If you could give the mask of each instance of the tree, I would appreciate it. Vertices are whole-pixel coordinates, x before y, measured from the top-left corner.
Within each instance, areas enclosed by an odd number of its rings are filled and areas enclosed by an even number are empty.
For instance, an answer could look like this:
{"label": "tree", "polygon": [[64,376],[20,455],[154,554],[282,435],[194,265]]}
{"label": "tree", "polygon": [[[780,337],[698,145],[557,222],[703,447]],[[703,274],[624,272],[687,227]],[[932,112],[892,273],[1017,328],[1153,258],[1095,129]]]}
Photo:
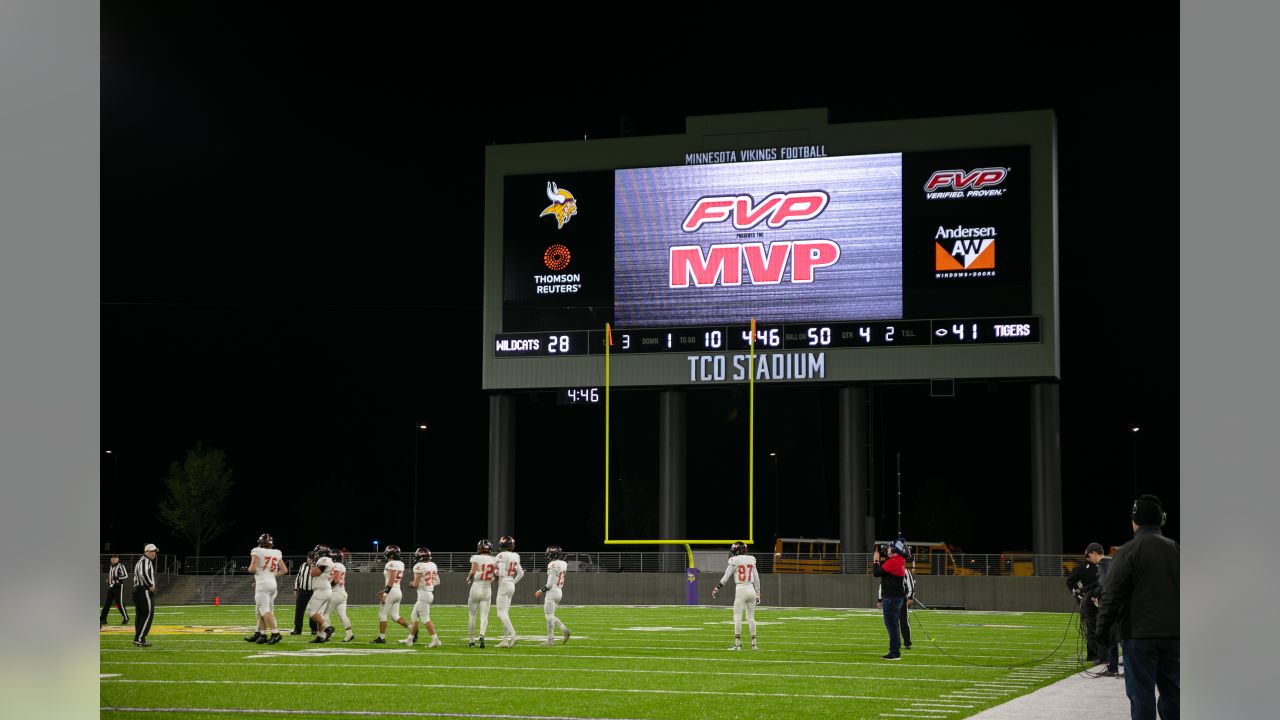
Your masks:
{"label": "tree", "polygon": [[202,545],[219,537],[230,523],[223,518],[223,511],[233,484],[233,471],[226,467],[225,452],[215,448],[206,448],[199,441],[194,449],[187,451],[184,462],[171,462],[169,473],[164,479],[168,494],[159,507],[160,518],[179,536],[190,542],[194,547],[196,556],[200,555]]}

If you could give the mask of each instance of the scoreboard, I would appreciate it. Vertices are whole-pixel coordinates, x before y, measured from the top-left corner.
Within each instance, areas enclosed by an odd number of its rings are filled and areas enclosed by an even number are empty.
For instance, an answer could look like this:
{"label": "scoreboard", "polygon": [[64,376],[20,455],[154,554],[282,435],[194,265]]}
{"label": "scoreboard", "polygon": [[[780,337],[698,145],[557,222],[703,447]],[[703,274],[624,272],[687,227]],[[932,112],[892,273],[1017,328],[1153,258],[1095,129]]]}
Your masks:
{"label": "scoreboard", "polygon": [[756,382],[845,382],[953,378],[1058,378],[1054,134],[1052,113],[1039,112],[841,125],[827,125],[824,110],[689,118],[686,135],[489,147],[486,160],[483,386],[487,389],[567,388],[603,385],[606,342],[613,385],[660,386]]}

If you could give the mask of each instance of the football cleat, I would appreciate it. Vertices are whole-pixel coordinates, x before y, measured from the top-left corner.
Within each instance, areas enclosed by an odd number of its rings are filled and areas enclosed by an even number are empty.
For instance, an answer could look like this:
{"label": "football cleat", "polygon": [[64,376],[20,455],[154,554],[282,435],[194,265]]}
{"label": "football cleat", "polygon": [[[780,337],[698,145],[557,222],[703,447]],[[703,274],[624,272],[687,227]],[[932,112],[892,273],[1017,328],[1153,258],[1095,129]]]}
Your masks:
{"label": "football cleat", "polygon": [[567,643],[571,636],[571,631],[566,627],[563,631],[563,643]]}
{"label": "football cleat", "polygon": [[484,636],[479,636],[478,645],[479,649],[484,649],[485,645]]}
{"label": "football cleat", "polygon": [[734,556],[746,554],[749,550],[745,542],[738,541],[731,544],[730,556]]}
{"label": "football cleat", "polygon": [[468,645],[469,648],[473,648],[476,647],[476,642],[473,640],[469,640]]}
{"label": "football cleat", "polygon": [[253,643],[258,641],[263,635],[259,632],[255,632],[253,635],[242,638],[247,642]]}
{"label": "football cleat", "polygon": [[741,651],[742,649],[741,645],[736,644],[727,649],[730,651]]}
{"label": "football cleat", "polygon": [[424,547],[419,547],[415,552],[415,562],[421,563],[430,561],[432,557],[431,551]]}
{"label": "football cleat", "polygon": [[353,640],[355,636],[351,629],[347,628],[345,632],[344,638],[343,638],[342,642],[349,642]]}
{"label": "football cleat", "polygon": [[256,640],[256,644],[267,644],[269,641],[269,635],[263,634]]}
{"label": "football cleat", "polygon": [[136,640],[132,642],[135,646],[142,647],[147,647],[151,646],[151,642],[144,640],[140,641]]}
{"label": "football cleat", "polygon": [[561,547],[557,545],[551,545],[547,547],[545,552],[548,560],[554,560],[563,559],[564,553]]}
{"label": "football cleat", "polygon": [[429,643],[427,647],[430,648],[442,646],[443,644],[437,637]]}
{"label": "football cleat", "polygon": [[325,638],[317,634],[310,642],[312,644],[321,644],[327,641]]}
{"label": "football cleat", "polygon": [[476,550],[477,554],[488,554],[491,552],[492,546],[491,542],[487,539],[482,539],[477,543]]}
{"label": "football cleat", "polygon": [[369,642],[376,644],[386,644],[385,638],[381,637],[376,637]]}
{"label": "football cleat", "polygon": [[510,648],[509,640],[505,639],[500,641],[496,648]]}
{"label": "football cleat", "polygon": [[258,540],[258,544],[260,547],[269,548],[273,547],[273,539],[271,535],[267,533],[264,533],[259,536]]}
{"label": "football cleat", "polygon": [[278,633],[273,633],[268,639],[266,644],[274,645],[282,641],[282,636]]}
{"label": "football cleat", "polygon": [[327,626],[324,631],[325,635],[325,641],[328,641],[333,635],[336,629],[332,626]]}
{"label": "football cleat", "polygon": [[400,560],[401,550],[399,546],[393,544],[385,547],[383,555],[388,561],[393,560]]}
{"label": "football cleat", "polygon": [[515,539],[511,536],[503,535],[499,541],[499,549],[505,551],[515,551]]}
{"label": "football cleat", "polygon": [[553,640],[549,639],[539,644],[543,646],[554,646],[555,642]]}
{"label": "football cleat", "polygon": [[758,651],[759,649],[757,643],[753,641],[751,645],[751,649],[754,651]]}

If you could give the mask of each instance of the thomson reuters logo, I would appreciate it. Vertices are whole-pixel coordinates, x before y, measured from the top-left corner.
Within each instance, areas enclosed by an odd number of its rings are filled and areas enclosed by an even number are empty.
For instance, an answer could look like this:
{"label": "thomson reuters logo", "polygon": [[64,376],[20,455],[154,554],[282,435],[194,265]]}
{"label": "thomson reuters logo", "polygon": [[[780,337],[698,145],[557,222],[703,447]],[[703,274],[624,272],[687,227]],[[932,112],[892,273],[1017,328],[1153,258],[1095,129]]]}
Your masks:
{"label": "thomson reuters logo", "polygon": [[968,227],[960,225],[950,228],[939,226],[935,233],[935,269],[940,277],[981,276],[993,276],[995,272],[995,243],[997,232],[994,227]]}
{"label": "thomson reuters logo", "polygon": [[554,244],[547,248],[543,256],[543,261],[546,267],[553,271],[557,271],[562,270],[568,266],[571,258],[571,254],[568,248],[561,244]]}
{"label": "thomson reuters logo", "polygon": [[566,190],[558,188],[556,182],[548,182],[546,188],[546,194],[551,203],[541,213],[539,217],[550,215],[554,215],[557,221],[557,229],[561,229],[578,211],[577,202],[572,193]]}
{"label": "thomson reuters logo", "polygon": [[1000,167],[986,167],[969,171],[961,170],[940,170],[933,173],[924,185],[924,189],[927,199],[935,199],[1000,196],[1004,194],[1006,188],[997,188],[1008,177],[1009,169]]}

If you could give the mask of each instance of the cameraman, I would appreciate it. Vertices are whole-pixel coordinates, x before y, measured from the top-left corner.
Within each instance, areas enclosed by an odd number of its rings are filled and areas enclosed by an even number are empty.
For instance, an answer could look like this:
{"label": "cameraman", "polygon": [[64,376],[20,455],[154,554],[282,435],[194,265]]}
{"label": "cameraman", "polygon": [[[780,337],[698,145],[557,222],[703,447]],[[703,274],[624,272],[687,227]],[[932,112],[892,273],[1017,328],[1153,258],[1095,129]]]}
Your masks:
{"label": "cameraman", "polygon": [[879,547],[873,554],[872,575],[881,578],[881,607],[885,624],[889,635],[889,652],[880,658],[886,660],[901,660],[899,627],[900,619],[906,597],[905,581],[906,569],[903,557],[904,547],[901,541],[896,540],[885,547],[887,558],[883,562]]}
{"label": "cameraman", "polygon": [[1086,661],[1091,664],[1095,664],[1101,659],[1095,635],[1098,607],[1092,600],[1099,587],[1098,582],[1099,576],[1097,563],[1091,557],[1091,552],[1101,556],[1102,546],[1094,541],[1088,545],[1084,554],[1085,562],[1075,567],[1066,579],[1066,584],[1079,604],[1079,610],[1082,632],[1086,640],[1087,652]]}
{"label": "cameraman", "polygon": [[[1097,567],[1098,575],[1098,582],[1090,597],[1091,602],[1095,607],[1100,607],[1112,558],[1103,555],[1101,546],[1093,542],[1086,551],[1086,557]],[[1098,640],[1098,661],[1106,663],[1107,669],[1102,675],[1113,677],[1119,677],[1119,669],[1118,664],[1120,653],[1117,627],[1113,625],[1112,630],[1104,642]]]}
{"label": "cameraman", "polygon": [[[911,558],[910,548],[908,547],[903,555],[904,563],[904,575],[903,579],[905,594],[905,601],[902,606],[899,618],[899,625],[903,649],[912,649],[912,644],[909,614],[909,609],[914,603],[915,580],[911,570],[905,567],[905,562]],[[878,587],[877,594],[876,609],[883,611],[882,602],[882,590]]]}

